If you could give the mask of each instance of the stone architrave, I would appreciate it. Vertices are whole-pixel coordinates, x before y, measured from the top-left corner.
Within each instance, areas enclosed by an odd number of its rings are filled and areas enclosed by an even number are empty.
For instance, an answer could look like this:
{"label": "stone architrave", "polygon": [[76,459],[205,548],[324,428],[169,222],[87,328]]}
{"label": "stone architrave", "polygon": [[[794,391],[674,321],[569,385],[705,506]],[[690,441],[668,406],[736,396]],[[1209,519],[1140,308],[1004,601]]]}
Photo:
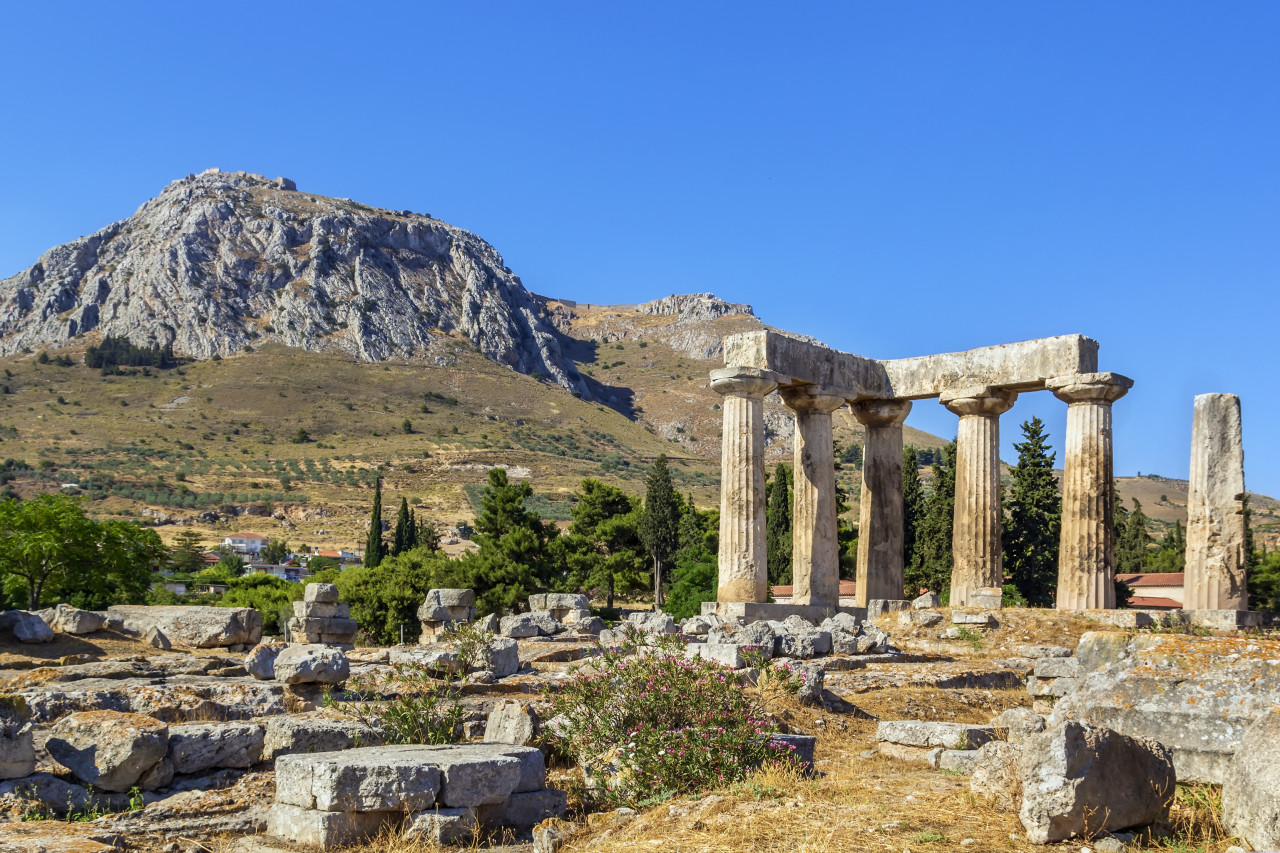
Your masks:
{"label": "stone architrave", "polygon": [[1132,385],[1132,380],[1114,373],[1091,373],[1051,378],[1045,386],[1068,405],[1064,464],[1058,580],[1056,606],[1060,610],[1093,609],[1113,609],[1116,605],[1114,584],[1115,568],[1112,403],[1124,395]]}
{"label": "stone architrave", "polygon": [[724,397],[722,408],[722,457],[720,534],[718,561],[719,583],[716,599],[721,602],[766,602],[768,598],[764,479],[764,432],[763,397],[777,388],[777,381],[766,371],[728,368],[711,372],[711,388]]}
{"label": "stone architrave", "polygon": [[1184,610],[1248,610],[1246,575],[1243,451],[1240,400],[1234,394],[1203,394],[1195,397],[1191,456],[1184,596]]}
{"label": "stone architrave", "polygon": [[835,607],[839,605],[839,565],[832,426],[832,413],[846,402],[843,396],[827,393],[817,386],[797,386],[783,389],[779,393],[785,403],[795,414],[793,536],[793,604]]}
{"label": "stone architrave", "polygon": [[953,531],[953,564],[950,603],[953,607],[968,607],[975,590],[1001,586],[1003,582],[999,442],[999,416],[1012,408],[1018,393],[1006,389],[981,386],[945,392],[939,401],[960,418],[958,428],[956,486]]}
{"label": "stone architrave", "polygon": [[857,563],[857,606],[865,608],[872,599],[900,599],[904,594],[904,525],[902,483],[903,424],[912,406],[911,401],[892,399],[871,399],[850,404],[854,416],[865,428],[863,470]]}

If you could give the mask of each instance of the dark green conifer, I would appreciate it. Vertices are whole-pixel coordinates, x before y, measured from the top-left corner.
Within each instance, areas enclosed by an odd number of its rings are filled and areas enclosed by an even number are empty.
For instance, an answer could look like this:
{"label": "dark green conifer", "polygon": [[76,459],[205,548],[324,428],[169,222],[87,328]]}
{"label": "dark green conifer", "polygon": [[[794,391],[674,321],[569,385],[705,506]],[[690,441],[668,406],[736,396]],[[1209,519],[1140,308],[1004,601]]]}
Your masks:
{"label": "dark green conifer", "polygon": [[670,565],[679,547],[679,527],[682,499],[672,485],[666,454],[660,454],[655,461],[646,480],[646,492],[643,511],[638,531],[641,540],[653,561],[653,574],[655,606],[660,606],[662,602],[663,588],[662,582],[663,568]]}
{"label": "dark green conifer", "polygon": [[766,510],[766,544],[769,584],[792,584],[792,566],[793,544],[791,509],[791,473],[789,465],[779,462],[767,487]]}
{"label": "dark green conifer", "polygon": [[1056,592],[1062,500],[1053,469],[1056,454],[1050,450],[1041,419],[1034,417],[1021,425],[1025,441],[1014,445],[1018,453],[1018,461],[1010,470],[1012,482],[1004,500],[1003,543],[1004,567],[1006,575],[1029,605],[1052,606]]}
{"label": "dark green conifer", "polygon": [[374,498],[369,529],[367,536],[364,563],[366,567],[375,568],[380,564],[386,555],[382,534],[382,477],[378,476],[376,482]]}

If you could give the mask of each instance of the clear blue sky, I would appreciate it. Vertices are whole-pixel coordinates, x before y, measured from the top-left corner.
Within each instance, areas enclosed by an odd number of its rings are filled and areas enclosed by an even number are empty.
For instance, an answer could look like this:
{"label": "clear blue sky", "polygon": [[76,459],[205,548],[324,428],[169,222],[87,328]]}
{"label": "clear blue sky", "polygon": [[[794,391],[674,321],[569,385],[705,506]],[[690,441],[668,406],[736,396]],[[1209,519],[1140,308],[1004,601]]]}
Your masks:
{"label": "clear blue sky", "polygon": [[[49,247],[124,217],[171,180],[210,166],[290,176],[305,190],[433,214],[491,240],[533,292],[593,302],[636,302],[676,292],[707,291],[752,305],[764,321],[867,356],[900,357],[1079,331],[1101,341],[1101,367],[1133,376],[1136,388],[1116,406],[1116,472],[1187,475],[1192,395],[1214,390],[1243,396],[1249,488],[1280,496],[1276,335],[1280,322],[1280,5],[1272,2],[882,3],[522,2],[365,4],[233,3],[14,4],[0,33],[0,164],[0,277],[19,271]],[[1003,422],[1007,460],[1021,420],[1039,413],[1060,447],[1066,407],[1042,392],[1026,396]],[[922,402],[909,423],[950,437],[955,418],[933,402]]]}

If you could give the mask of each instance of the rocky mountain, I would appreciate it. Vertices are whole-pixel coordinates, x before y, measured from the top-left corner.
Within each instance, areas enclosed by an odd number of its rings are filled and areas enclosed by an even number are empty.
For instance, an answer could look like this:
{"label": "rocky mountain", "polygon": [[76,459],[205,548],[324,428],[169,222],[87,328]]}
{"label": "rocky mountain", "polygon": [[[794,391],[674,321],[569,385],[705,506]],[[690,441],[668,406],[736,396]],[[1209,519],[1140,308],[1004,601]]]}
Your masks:
{"label": "rocky mountain", "polygon": [[544,376],[566,389],[590,396],[541,301],[528,292],[492,246],[474,234],[424,214],[376,209],[351,201],[299,192],[288,179],[213,169],[173,182],[130,217],[46,252],[32,267],[0,282],[0,355],[57,345],[91,332],[128,338],[133,344],[171,346],[176,354],[202,359],[240,353],[271,342],[312,351],[342,351],[366,362],[398,357],[451,365],[464,340],[488,357],[521,373]]}

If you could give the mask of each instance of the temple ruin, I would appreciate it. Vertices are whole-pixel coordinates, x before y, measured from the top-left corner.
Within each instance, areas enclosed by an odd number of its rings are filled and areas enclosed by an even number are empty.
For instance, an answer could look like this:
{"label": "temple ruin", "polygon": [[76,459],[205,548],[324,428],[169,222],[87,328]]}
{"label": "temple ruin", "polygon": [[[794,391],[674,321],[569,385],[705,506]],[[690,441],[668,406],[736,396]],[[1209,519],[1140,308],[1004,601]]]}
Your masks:
{"label": "temple ruin", "polygon": [[[711,387],[724,397],[718,600],[703,607],[728,618],[779,618],[792,614],[819,620],[840,610],[832,415],[845,404],[866,430],[857,573],[857,607],[903,598],[902,426],[915,400],[935,398],[959,417],[951,605],[976,605],[983,591],[1002,586],[999,419],[1023,392],[1048,390],[1068,405],[1057,608],[1069,610],[1114,608],[1113,459],[1111,405],[1133,386],[1129,377],[1098,370],[1098,342],[1077,334],[914,358],[878,360],[841,352],[768,329],[726,337],[724,344],[725,367],[711,372]],[[769,604],[765,538],[763,399],[774,390],[795,414],[793,544],[794,599],[791,605]]]}

